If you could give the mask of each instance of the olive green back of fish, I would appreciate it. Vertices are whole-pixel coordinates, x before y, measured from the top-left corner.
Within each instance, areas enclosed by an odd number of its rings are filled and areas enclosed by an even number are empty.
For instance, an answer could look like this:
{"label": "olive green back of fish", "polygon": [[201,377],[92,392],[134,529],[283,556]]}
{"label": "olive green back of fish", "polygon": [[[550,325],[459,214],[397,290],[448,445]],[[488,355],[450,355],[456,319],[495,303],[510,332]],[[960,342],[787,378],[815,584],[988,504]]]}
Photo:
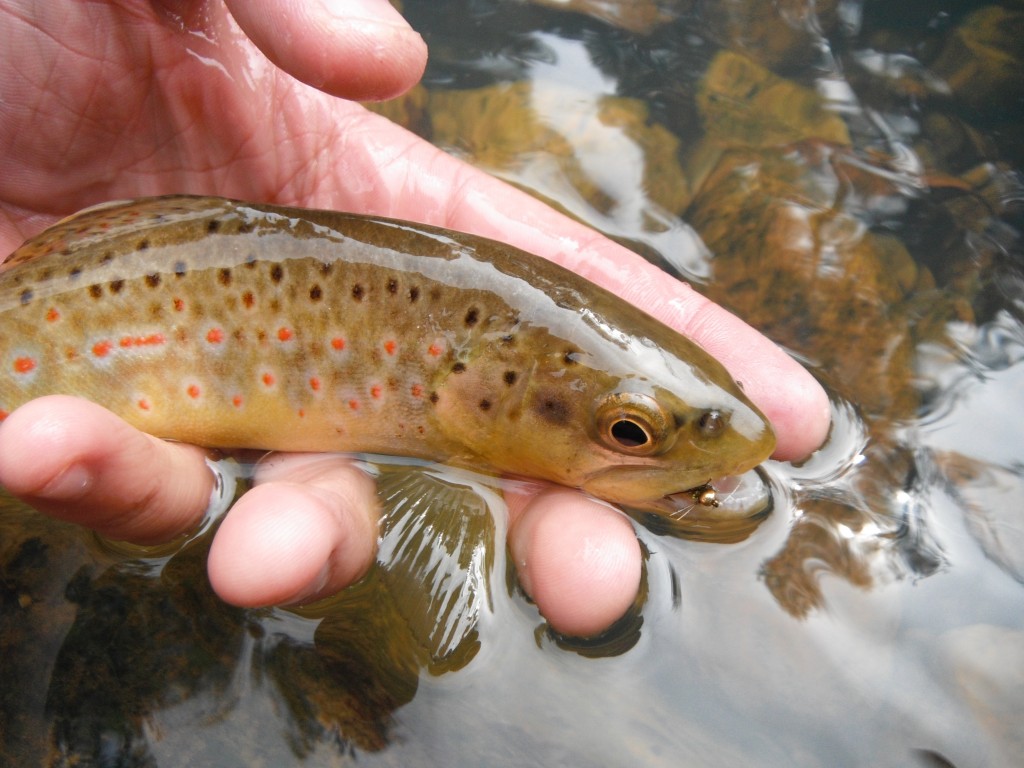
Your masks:
{"label": "olive green back of fish", "polygon": [[[345,450],[417,456],[600,489],[605,498],[663,495],[760,462],[771,451],[771,431],[718,364],[699,348],[632,307],[549,262],[481,238],[393,220],[234,202],[215,198],[169,197],[99,207],[63,221],[17,250],[0,274],[0,410],[4,415],[31,398],[52,393],[80,394],[154,435],[210,446],[312,451]],[[624,420],[633,419],[629,398],[656,398],[675,435],[669,450],[650,450],[665,436],[643,423],[624,438]],[[625,465],[632,470],[622,495],[607,488],[608,470]],[[712,412],[728,421],[702,433],[699,416]],[[715,442],[717,458],[708,459],[707,440]]]}

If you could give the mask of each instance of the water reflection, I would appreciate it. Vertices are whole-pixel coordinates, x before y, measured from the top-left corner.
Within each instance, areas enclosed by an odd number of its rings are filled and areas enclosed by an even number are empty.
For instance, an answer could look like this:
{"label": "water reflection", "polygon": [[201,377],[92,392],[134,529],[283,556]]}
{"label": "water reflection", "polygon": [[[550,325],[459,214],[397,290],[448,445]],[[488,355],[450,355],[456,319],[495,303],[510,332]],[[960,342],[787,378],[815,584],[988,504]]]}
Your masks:
{"label": "water reflection", "polygon": [[386,468],[382,488],[409,517],[393,517],[384,550],[394,564],[313,613],[237,611],[213,599],[204,575],[205,536],[162,564],[96,548],[82,534],[8,506],[0,514],[0,653],[1,761],[13,764],[178,765],[637,765],[1015,765],[1024,749],[1018,725],[1024,702],[1024,483],[1021,445],[1022,331],[1021,37],[1009,34],[1021,11],[1010,2],[784,3],[763,1],[618,3],[406,2],[405,13],[428,37],[433,57],[425,89],[387,110],[440,145],[540,195],[674,270],[766,332],[806,364],[831,393],[834,423],[827,445],[802,465],[767,464],[773,511],[746,539],[713,545],[636,528],[646,554],[644,590],[633,611],[605,636],[587,644],[552,634],[517,587],[502,556],[502,519],[461,493],[467,478],[440,478],[455,496],[447,522],[396,500],[417,483],[439,481]]}

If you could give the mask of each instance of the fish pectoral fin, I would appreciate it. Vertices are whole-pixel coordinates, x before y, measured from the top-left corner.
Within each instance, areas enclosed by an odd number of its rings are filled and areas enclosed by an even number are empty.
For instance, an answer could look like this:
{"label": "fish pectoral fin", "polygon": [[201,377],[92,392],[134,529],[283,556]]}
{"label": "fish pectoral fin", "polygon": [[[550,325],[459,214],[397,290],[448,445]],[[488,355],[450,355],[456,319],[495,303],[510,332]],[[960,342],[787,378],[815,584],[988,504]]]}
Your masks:
{"label": "fish pectoral fin", "polygon": [[490,608],[490,578],[494,563],[496,523],[485,499],[471,487],[444,478],[429,468],[392,467],[384,466],[378,479],[378,493],[383,509],[380,525],[381,540],[378,555],[379,575],[416,640],[428,655],[428,667],[435,674],[460,668],[469,662],[479,649],[477,625],[481,612]]}

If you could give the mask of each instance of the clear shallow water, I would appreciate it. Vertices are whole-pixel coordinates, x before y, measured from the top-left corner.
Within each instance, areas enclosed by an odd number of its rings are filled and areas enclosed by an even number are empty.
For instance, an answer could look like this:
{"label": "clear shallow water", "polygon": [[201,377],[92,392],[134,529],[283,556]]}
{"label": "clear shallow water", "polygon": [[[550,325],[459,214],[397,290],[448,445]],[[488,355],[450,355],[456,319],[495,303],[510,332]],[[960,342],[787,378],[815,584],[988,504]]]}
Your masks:
{"label": "clear shallow water", "polygon": [[[441,658],[401,592],[384,580],[351,590],[319,618],[223,607],[205,585],[203,538],[170,559],[142,559],[98,547],[90,537],[8,505],[0,513],[1,762],[12,764],[175,765],[290,765],[1013,766],[1024,752],[1024,527],[1020,195],[1020,44],[996,33],[1013,27],[1015,7],[969,3],[822,3],[816,18],[776,12],[785,4],[691,4],[595,3],[591,14],[560,12],[531,3],[406,1],[404,10],[432,45],[428,89],[398,112],[403,120],[440,145],[532,190],[689,279],[791,350],[824,382],[833,399],[835,424],[827,446],[801,466],[768,463],[775,512],[743,543],[716,546],[637,531],[648,553],[644,600],[596,646],[555,637],[507,577],[500,546],[492,549],[489,596],[461,655]],[[473,540],[502,539],[500,522],[472,529]],[[984,63],[1010,58],[1009,73]],[[969,58],[964,48],[1005,54]],[[654,9],[646,28],[637,9]]]}

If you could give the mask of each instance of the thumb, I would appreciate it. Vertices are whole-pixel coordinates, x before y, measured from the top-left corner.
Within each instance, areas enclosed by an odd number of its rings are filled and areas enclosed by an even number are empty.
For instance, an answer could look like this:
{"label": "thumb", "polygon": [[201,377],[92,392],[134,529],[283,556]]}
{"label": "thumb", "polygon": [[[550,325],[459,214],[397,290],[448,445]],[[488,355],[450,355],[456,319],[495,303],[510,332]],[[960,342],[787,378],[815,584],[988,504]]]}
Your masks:
{"label": "thumb", "polygon": [[427,51],[424,41],[386,0],[225,0],[226,5],[242,30],[269,59],[298,80],[331,94],[353,100],[382,100],[400,95],[418,82],[426,65]]}

